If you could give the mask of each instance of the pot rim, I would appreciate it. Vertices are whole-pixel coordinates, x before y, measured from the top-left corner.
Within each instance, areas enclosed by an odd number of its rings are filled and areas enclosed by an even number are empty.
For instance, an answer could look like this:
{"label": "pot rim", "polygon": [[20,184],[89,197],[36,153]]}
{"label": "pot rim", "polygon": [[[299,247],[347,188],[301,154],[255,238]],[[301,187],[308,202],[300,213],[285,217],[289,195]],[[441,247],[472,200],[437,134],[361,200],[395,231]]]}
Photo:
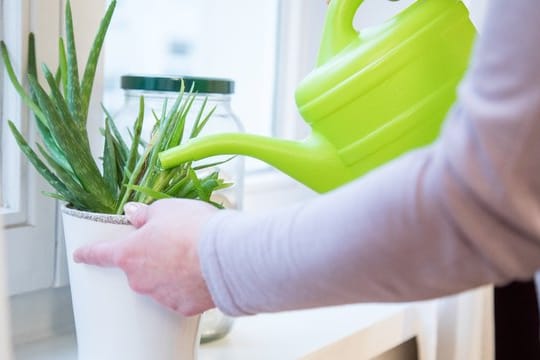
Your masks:
{"label": "pot rim", "polygon": [[110,214],[98,213],[80,210],[70,207],[70,205],[63,205],[61,209],[62,213],[66,215],[81,219],[102,223],[110,224],[123,225],[131,225],[126,216],[124,215]]}

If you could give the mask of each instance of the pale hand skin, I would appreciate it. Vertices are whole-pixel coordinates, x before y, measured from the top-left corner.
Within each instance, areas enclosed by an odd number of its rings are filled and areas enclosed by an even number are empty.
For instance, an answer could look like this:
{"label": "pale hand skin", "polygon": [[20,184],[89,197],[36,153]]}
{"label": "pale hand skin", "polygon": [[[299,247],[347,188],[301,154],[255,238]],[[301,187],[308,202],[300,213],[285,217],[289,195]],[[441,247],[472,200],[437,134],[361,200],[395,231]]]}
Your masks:
{"label": "pale hand skin", "polygon": [[104,241],[75,250],[74,257],[75,262],[106,267],[118,267],[124,271],[130,286],[135,292],[149,296],[168,308],[185,316],[196,315],[215,306],[201,272],[197,246],[202,227],[217,210],[213,206],[199,201],[180,199],[160,200],[149,206],[137,203],[128,203],[124,209],[129,221],[138,229],[126,237],[112,241]]}

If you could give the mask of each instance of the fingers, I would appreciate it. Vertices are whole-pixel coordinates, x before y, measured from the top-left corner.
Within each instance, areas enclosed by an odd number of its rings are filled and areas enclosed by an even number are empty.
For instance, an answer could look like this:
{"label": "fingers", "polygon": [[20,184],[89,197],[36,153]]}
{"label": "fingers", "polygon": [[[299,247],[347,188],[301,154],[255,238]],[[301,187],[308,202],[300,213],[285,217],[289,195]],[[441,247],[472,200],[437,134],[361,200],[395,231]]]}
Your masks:
{"label": "fingers", "polygon": [[117,242],[109,241],[103,241],[79,248],[73,253],[73,258],[76,263],[83,263],[91,265],[95,265],[105,267],[113,267],[118,266],[119,253],[121,248]]}
{"label": "fingers", "polygon": [[143,226],[147,222],[148,216],[148,206],[145,204],[133,202],[128,202],[124,207],[124,211],[127,218],[134,227],[139,228]]}
{"label": "fingers", "polygon": [[[130,240],[124,238],[124,241],[103,241],[79,248],[74,252],[73,256],[74,262],[105,267],[122,267],[120,263],[125,242]],[[125,205],[124,210],[127,218],[134,227],[140,228],[148,221],[148,206],[141,203],[130,202]]]}

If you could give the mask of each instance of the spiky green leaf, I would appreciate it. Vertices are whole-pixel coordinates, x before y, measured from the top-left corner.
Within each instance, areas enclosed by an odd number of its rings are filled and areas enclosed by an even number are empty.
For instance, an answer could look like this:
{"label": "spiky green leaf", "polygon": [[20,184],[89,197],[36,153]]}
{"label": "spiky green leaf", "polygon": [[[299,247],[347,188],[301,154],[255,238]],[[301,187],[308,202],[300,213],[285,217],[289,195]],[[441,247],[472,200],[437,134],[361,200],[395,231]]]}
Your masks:
{"label": "spiky green leaf", "polygon": [[131,190],[133,190],[141,193],[156,200],[167,199],[168,199],[173,197],[165,193],[154,190],[154,189],[142,186],[134,185],[128,185],[127,187]]}
{"label": "spiky green leaf", "polygon": [[59,68],[61,89],[63,90],[63,94],[66,95],[68,90],[67,89],[68,84],[67,81],[68,76],[67,63],[67,57],[64,39],[60,37],[59,42]]}
{"label": "spiky green leaf", "polygon": [[104,111],[106,118],[106,122],[108,122],[111,131],[111,135],[118,144],[118,147],[121,153],[122,158],[125,162],[128,157],[129,149],[122,136],[114,121],[113,117],[106,108],[102,104],[102,110]]}
{"label": "spiky green leaf", "polygon": [[59,178],[64,184],[68,190],[69,196],[64,196],[65,199],[71,204],[77,208],[82,210],[107,211],[107,209],[91,194],[86,191],[79,182],[75,174],[65,171],[38,143],[38,147],[42,155],[46,160]]}
{"label": "spiky green leaf", "polygon": [[46,126],[48,126],[46,118],[36,102],[32,100],[31,96],[29,96],[20,82],[17,77],[10,58],[8,53],[6,45],[4,41],[0,41],[0,53],[9,78],[13,86],[23,101],[32,111],[35,115],[38,120],[42,122]]}
{"label": "spiky green leaf", "polygon": [[110,125],[110,121],[107,119],[105,130],[105,140],[103,158],[103,175],[110,192],[114,195],[115,199],[118,193],[119,189],[118,190],[119,177],[117,165],[117,159],[113,143],[114,141],[113,137],[111,133]]}
{"label": "spiky green leaf", "polygon": [[35,152],[31,148],[26,141],[22,135],[11,121],[8,122],[9,127],[15,139],[21,150],[40,175],[60,194],[65,197],[69,197],[69,191],[59,178],[41,161]]}
{"label": "spiky green leaf", "polygon": [[82,141],[75,123],[63,120],[60,113],[56,109],[47,94],[32,76],[29,76],[29,82],[39,101],[40,107],[44,109],[44,112],[49,120],[51,132],[65,156],[84,188],[90,193],[97,197],[106,208],[114,209],[114,202],[112,194],[108,190],[106,184],[99,171],[88,146]]}
{"label": "spiky green leaf", "polygon": [[101,21],[97,34],[95,38],[86,64],[81,87],[81,114],[83,119],[86,119],[88,115],[88,111],[95,75],[104,40],[112,18],[116,4],[116,0],[112,0],[103,19]]}
{"label": "spiky green leaf", "polygon": [[67,91],[66,96],[68,105],[73,118],[76,120],[80,128],[85,128],[86,124],[82,114],[81,101],[81,92],[80,87],[77,54],[75,40],[74,29],[71,5],[71,1],[67,0],[66,4],[65,17],[66,44],[67,50],[66,54],[67,66]]}

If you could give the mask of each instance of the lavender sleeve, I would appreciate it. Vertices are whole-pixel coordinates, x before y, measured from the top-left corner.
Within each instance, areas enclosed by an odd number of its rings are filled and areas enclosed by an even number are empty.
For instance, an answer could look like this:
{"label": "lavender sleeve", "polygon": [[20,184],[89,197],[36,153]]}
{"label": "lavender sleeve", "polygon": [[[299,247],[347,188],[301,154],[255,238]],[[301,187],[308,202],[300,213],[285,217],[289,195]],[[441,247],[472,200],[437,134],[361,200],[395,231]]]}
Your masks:
{"label": "lavender sleeve", "polygon": [[304,203],[257,215],[224,210],[213,217],[204,230],[199,247],[203,274],[216,305],[231,316],[361,302],[388,302],[418,300],[442,296],[489,283],[502,284],[514,279],[530,278],[540,266],[540,42],[540,3],[536,0],[491,0],[485,26],[475,48],[472,64],[459,89],[458,100],[449,114],[440,137],[433,145],[410,153],[337,190]]}

